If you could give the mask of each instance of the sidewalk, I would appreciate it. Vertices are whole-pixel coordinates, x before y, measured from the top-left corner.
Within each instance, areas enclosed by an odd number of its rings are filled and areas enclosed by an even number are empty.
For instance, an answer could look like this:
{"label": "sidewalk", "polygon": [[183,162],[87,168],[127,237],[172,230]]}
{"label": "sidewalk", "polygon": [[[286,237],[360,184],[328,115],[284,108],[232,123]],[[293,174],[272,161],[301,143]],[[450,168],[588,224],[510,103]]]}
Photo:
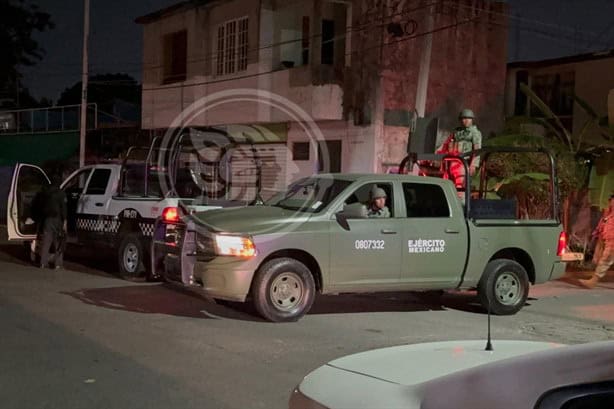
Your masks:
{"label": "sidewalk", "polygon": [[[594,270],[588,269],[583,269],[573,268],[573,266],[569,266],[566,273],[560,280],[571,284],[580,286],[578,281],[581,279],[587,279],[591,278]],[[604,278],[599,281],[598,287],[610,288],[614,289],[614,269],[610,269]]]}

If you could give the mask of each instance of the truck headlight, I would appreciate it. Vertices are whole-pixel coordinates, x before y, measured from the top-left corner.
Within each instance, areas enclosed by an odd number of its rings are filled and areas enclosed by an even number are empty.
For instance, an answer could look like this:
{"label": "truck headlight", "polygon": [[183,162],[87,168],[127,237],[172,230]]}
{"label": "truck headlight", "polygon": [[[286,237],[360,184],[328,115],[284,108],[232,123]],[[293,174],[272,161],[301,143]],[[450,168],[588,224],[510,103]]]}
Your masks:
{"label": "truck headlight", "polygon": [[234,256],[250,258],[256,256],[256,248],[251,238],[242,236],[216,235],[215,239],[217,247],[217,253],[220,255]]}

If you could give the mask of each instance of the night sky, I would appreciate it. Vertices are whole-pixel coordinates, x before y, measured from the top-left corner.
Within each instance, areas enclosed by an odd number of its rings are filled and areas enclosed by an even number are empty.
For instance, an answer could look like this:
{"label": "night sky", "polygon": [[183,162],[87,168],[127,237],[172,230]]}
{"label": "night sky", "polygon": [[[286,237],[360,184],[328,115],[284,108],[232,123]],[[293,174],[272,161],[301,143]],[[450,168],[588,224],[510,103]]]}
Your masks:
{"label": "night sky", "polygon": [[[509,54],[510,61],[543,59],[614,48],[614,0],[508,0],[511,7],[510,14],[519,17],[511,19]],[[90,61],[90,74],[120,72],[129,74],[140,80],[141,76],[142,42],[142,27],[134,23],[134,18],[179,2],[178,0],[91,0]],[[36,98],[46,97],[56,101],[62,90],[80,80],[82,46],[83,0],[34,0],[42,9],[51,14],[56,26],[54,30],[37,36],[38,41],[46,50],[46,57],[34,68],[24,68],[24,83]]]}

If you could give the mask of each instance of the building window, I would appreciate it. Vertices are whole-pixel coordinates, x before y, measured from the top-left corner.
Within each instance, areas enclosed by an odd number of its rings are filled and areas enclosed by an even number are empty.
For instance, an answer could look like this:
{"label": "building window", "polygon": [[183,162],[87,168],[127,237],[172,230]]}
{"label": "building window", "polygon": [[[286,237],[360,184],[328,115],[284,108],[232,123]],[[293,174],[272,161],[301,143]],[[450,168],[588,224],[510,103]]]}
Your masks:
{"label": "building window", "polygon": [[247,69],[248,61],[248,19],[244,18],[239,20],[238,43],[238,71],[244,71]]}
{"label": "building window", "polygon": [[168,34],[163,37],[164,60],[163,81],[164,84],[182,81],[186,80],[187,72],[187,30],[183,30],[169,34]]}
{"label": "building window", "polygon": [[310,142],[295,142],[292,147],[293,161],[308,161],[310,158]]}
{"label": "building window", "polygon": [[249,29],[249,19],[246,17],[244,18],[229,21],[218,26],[217,37],[217,48],[216,75],[226,75],[247,70],[248,60],[248,51],[249,43],[248,39]]}
{"label": "building window", "polygon": [[92,175],[88,184],[86,192],[87,195],[104,195],[111,175],[111,169],[96,169]]}
{"label": "building window", "polygon": [[335,173],[341,172],[342,145],[340,140],[330,140],[328,141],[318,141],[318,172]]}
{"label": "building window", "polygon": [[522,91],[521,84],[525,84],[525,85],[529,83],[529,74],[527,70],[523,70],[516,73],[516,94],[515,103],[514,114],[518,116],[525,116],[527,113],[527,108],[528,98],[526,94]]}
{"label": "building window", "polygon": [[302,20],[302,39],[301,43],[302,47],[302,64],[305,65],[309,64],[309,59],[310,37],[310,16],[304,16]]}
{"label": "building window", "polygon": [[321,59],[321,63],[328,65],[333,65],[335,60],[335,24],[333,20],[324,19],[322,22],[322,36]]}
{"label": "building window", "polygon": [[403,183],[403,190],[405,198],[407,218],[446,218],[450,217],[450,211],[445,194],[441,187],[436,185],[415,183]]}
{"label": "building window", "polygon": [[[573,96],[575,89],[575,73],[571,71],[563,73],[540,75],[533,77],[532,88],[537,95],[543,100],[556,115],[560,116],[562,121],[567,128],[571,130],[574,102]],[[531,112],[532,116],[539,116],[543,115],[536,106],[532,106]]]}

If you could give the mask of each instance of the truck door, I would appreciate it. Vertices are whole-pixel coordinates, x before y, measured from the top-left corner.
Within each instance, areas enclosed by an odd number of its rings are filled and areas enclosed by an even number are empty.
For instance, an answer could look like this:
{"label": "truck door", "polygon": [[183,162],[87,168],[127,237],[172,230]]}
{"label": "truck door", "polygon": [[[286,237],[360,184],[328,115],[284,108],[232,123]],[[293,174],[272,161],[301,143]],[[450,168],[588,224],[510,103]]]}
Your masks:
{"label": "truck door", "polygon": [[83,194],[86,183],[91,173],[92,168],[82,168],[71,174],[61,186],[65,193],[67,198],[67,228],[69,236],[75,236],[77,232],[77,213],[81,211],[80,207],[82,207],[81,198]]}
{"label": "truck door", "polygon": [[36,166],[25,164],[17,164],[14,171],[8,196],[7,211],[7,228],[9,240],[32,240],[36,239],[37,227],[35,220],[37,218],[33,213],[33,203],[37,194],[41,192],[44,188],[50,185],[50,180],[41,168]]}
{"label": "truck door", "polygon": [[381,286],[398,282],[400,276],[401,238],[401,230],[395,217],[396,211],[393,183],[388,182],[380,183],[366,183],[359,187],[345,198],[345,204],[363,203],[367,205],[369,201],[369,193],[374,186],[384,189],[387,194],[386,204],[392,216],[385,218],[373,218],[351,219],[347,220],[348,231],[335,221],[331,222],[331,260],[330,264],[331,278],[331,284],[350,287],[373,286]]}
{"label": "truck door", "polygon": [[[426,183],[403,183],[403,195],[405,202],[406,217],[400,223],[402,231],[403,245],[402,282],[407,283],[415,283],[416,288],[428,288],[433,286],[452,287],[457,284],[464,269],[468,250],[468,234],[461,206],[451,206],[441,185]],[[449,200],[459,200],[454,196]]]}
{"label": "truck door", "polygon": [[110,221],[107,213],[109,199],[112,195],[110,183],[112,173],[112,169],[97,166],[93,171],[88,179],[86,187],[80,201],[80,207],[78,217],[88,228],[83,230],[91,234],[89,238],[99,238],[110,233],[112,229],[110,225]]}

